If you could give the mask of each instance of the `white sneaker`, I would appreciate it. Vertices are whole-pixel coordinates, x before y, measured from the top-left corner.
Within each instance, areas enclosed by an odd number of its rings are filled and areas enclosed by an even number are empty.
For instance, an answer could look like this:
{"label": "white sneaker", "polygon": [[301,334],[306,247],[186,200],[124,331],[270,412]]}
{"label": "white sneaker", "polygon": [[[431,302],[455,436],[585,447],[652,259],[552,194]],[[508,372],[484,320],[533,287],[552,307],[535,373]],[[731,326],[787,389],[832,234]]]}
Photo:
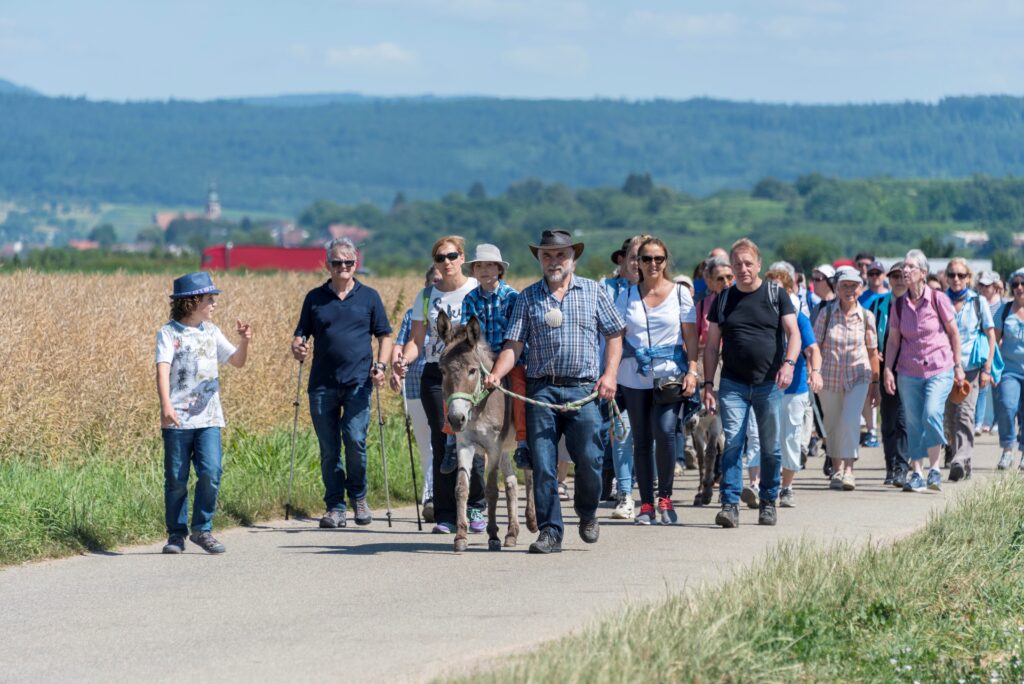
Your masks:
{"label": "white sneaker", "polygon": [[635,516],[635,503],[630,494],[620,494],[618,496],[618,502],[614,510],[611,515],[611,519],[632,520]]}
{"label": "white sneaker", "polygon": [[1004,449],[998,462],[997,467],[998,470],[1006,470],[1011,467],[1012,463],[1013,456],[1012,451],[1008,449]]}

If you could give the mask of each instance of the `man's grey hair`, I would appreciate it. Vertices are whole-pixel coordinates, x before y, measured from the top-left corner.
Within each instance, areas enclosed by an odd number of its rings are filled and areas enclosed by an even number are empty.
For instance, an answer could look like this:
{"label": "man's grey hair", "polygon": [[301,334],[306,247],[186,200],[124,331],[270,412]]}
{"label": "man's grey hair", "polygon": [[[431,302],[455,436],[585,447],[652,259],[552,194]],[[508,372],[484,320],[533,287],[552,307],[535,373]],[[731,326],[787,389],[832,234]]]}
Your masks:
{"label": "man's grey hair", "polygon": [[928,261],[924,252],[919,249],[913,249],[908,251],[905,257],[905,262],[911,262],[926,273],[930,273]]}
{"label": "man's grey hair", "polygon": [[713,274],[715,269],[723,266],[731,268],[731,264],[728,259],[728,258],[720,256],[712,256],[704,260],[704,274]]}
{"label": "man's grey hair", "polygon": [[325,248],[327,258],[330,258],[332,251],[337,251],[350,254],[354,256],[358,256],[358,251],[352,240],[346,237],[332,239],[327,243]]}

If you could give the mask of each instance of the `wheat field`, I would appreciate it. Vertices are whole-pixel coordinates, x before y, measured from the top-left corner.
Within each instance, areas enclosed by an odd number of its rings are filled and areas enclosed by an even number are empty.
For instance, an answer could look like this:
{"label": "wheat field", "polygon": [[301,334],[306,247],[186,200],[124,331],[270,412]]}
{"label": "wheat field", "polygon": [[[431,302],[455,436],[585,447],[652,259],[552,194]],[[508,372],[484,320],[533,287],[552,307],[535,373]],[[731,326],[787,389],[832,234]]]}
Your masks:
{"label": "wheat field", "polygon": [[[166,275],[48,274],[25,271],[0,276],[0,425],[0,458],[18,456],[49,463],[79,462],[97,456],[131,460],[159,436],[159,408],[155,385],[155,333],[168,320],[172,278]],[[228,426],[259,432],[291,424],[297,366],[288,349],[305,293],[325,281],[324,273],[247,274],[214,273],[214,282],[222,291],[214,321],[234,343],[234,321],[239,317],[255,328],[248,363],[243,369],[221,366],[222,394]],[[422,282],[416,275],[403,278],[368,278],[362,281],[380,292],[395,329]],[[386,411],[401,410],[390,391],[386,390]],[[299,421],[309,424],[304,397]]]}

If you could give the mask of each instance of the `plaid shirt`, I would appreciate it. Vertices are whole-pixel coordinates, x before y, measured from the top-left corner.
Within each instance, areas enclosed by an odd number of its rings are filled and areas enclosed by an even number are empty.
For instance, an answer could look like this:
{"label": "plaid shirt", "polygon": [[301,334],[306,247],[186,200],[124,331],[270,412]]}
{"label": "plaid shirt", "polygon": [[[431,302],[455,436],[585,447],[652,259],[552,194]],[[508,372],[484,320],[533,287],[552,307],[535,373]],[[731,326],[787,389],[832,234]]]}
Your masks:
{"label": "plaid shirt", "polygon": [[[856,385],[869,383],[872,379],[869,350],[878,349],[875,316],[858,304],[845,317],[836,301],[822,308],[814,324],[814,332],[823,358],[821,370],[824,390],[835,392],[846,392]],[[828,318],[829,330],[824,329]],[[832,314],[829,318],[829,307]]]}
{"label": "plaid shirt", "polygon": [[[479,321],[486,340],[495,354],[501,351],[515,304],[519,296],[518,292],[502,280],[494,292],[488,292],[479,287],[467,294],[463,301],[461,323],[465,326],[474,315]],[[526,352],[519,358],[519,364],[525,364]]]}
{"label": "plaid shirt", "polygon": [[[415,360],[407,369],[404,381],[405,389],[405,395],[407,399],[420,399],[420,382],[426,359],[426,354],[420,353]],[[396,348],[400,348],[407,343],[411,335],[411,323],[412,309],[410,308],[405,314],[395,342]],[[429,329],[426,334],[429,338]],[[426,339],[424,346],[426,348]]]}
{"label": "plaid shirt", "polygon": [[[621,332],[625,324],[604,288],[593,280],[572,275],[571,283],[561,303],[554,297],[543,278],[521,292],[515,305],[505,339],[529,344],[526,375],[531,378],[541,378],[549,376],[595,379],[599,376],[601,361],[599,357],[599,337],[606,337]],[[552,309],[561,309],[563,321],[559,327],[550,327],[544,321],[545,314]]]}

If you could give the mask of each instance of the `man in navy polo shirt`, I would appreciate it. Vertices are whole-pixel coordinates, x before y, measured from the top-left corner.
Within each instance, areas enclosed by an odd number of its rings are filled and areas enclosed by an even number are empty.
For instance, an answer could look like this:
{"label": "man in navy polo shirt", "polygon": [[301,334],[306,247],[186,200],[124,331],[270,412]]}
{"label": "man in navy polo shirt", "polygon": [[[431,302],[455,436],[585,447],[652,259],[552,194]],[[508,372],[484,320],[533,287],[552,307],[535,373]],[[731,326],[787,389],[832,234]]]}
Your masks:
{"label": "man in navy polo shirt", "polygon": [[[331,276],[327,282],[306,294],[292,344],[292,353],[297,360],[304,361],[310,351],[305,338],[313,337],[316,341],[308,387],[311,418],[319,442],[322,476],[325,487],[326,512],[319,522],[322,528],[346,527],[345,492],[355,509],[355,524],[366,525],[372,522],[372,514],[367,504],[366,441],[373,386],[381,386],[385,379],[386,362],[392,351],[391,328],[380,296],[377,291],[360,283],[354,276],[358,258],[354,244],[346,238],[332,240],[327,246],[326,264]],[[377,362],[373,361],[372,336],[378,339]],[[342,442],[345,450],[344,464],[341,459]]]}

